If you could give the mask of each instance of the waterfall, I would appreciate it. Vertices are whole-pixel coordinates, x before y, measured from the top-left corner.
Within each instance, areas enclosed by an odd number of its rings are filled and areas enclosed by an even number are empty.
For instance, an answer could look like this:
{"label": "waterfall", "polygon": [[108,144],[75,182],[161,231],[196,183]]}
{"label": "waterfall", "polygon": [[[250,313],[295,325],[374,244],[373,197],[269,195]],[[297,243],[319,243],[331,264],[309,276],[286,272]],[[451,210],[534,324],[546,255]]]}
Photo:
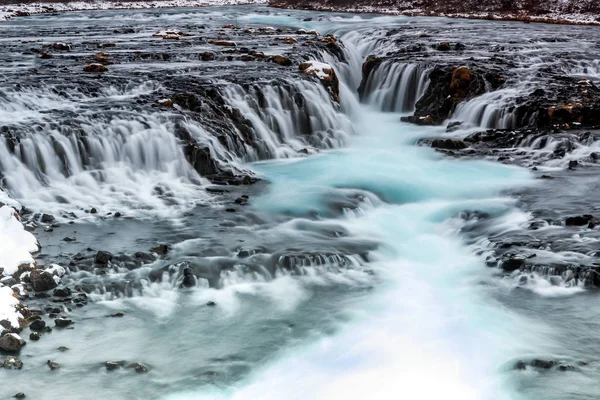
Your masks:
{"label": "waterfall", "polygon": [[360,93],[362,101],[374,105],[383,112],[408,112],[413,111],[416,103],[426,90],[428,82],[429,68],[421,64],[407,63],[399,63],[392,60],[383,62],[374,68],[372,72],[366,77],[362,84]]}
{"label": "waterfall", "polygon": [[492,129],[515,129],[517,126],[517,121],[514,112],[514,108],[511,103],[518,93],[515,89],[503,89],[497,91],[489,92],[470,100],[460,103],[456,108],[452,115],[451,120],[458,121],[465,123],[465,127]]}

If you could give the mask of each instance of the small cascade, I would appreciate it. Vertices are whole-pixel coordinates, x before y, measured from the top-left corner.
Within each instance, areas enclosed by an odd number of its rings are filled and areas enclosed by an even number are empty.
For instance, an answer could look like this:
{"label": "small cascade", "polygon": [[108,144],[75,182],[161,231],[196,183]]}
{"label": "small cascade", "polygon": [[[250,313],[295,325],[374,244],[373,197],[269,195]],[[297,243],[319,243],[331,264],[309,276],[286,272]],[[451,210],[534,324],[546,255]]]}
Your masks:
{"label": "small cascade", "polygon": [[451,117],[452,120],[463,122],[467,128],[504,129],[514,129],[517,125],[517,120],[511,102],[517,95],[516,89],[506,89],[486,93],[469,101],[467,101],[459,104]]}
{"label": "small cascade", "polygon": [[248,123],[250,130],[246,133],[252,136],[245,138],[248,145],[247,154],[242,157],[247,161],[254,161],[266,159],[293,157],[308,147],[321,148],[335,148],[341,146],[352,129],[350,121],[333,102],[324,86],[316,80],[307,80],[297,79],[290,82],[275,82],[245,86],[231,85],[223,89],[226,101],[232,108],[237,109]]}
{"label": "small cascade", "polygon": [[399,63],[392,61],[384,61],[379,65],[366,77],[361,86],[360,95],[363,102],[377,106],[378,109],[385,112],[409,112],[414,110],[416,103],[423,94],[427,88],[428,80],[430,69],[422,64],[404,63]]}

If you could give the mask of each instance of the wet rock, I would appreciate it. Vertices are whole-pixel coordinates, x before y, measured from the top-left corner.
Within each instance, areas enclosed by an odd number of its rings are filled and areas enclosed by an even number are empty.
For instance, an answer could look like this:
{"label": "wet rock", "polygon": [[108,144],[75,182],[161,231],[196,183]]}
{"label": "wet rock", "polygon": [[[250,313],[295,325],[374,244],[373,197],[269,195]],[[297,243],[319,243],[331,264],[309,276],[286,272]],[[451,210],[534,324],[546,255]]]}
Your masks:
{"label": "wet rock", "polygon": [[49,59],[53,57],[50,53],[43,51],[41,52],[40,53],[40,58],[43,59]]}
{"label": "wet rock", "polygon": [[41,222],[44,223],[52,223],[55,221],[55,217],[49,214],[42,214],[41,218]]}
{"label": "wet rock", "polygon": [[447,51],[451,50],[450,44],[447,42],[442,42],[438,44],[436,48],[439,51]]}
{"label": "wet rock", "polygon": [[46,271],[42,271],[38,269],[34,269],[30,274],[30,278],[33,288],[37,292],[42,292],[47,291],[53,289],[58,286],[58,285],[53,276],[53,275]]}
{"label": "wet rock", "polygon": [[149,372],[150,368],[147,365],[139,363],[132,363],[127,366],[128,369],[133,369],[138,373],[144,373]]}
{"label": "wet rock", "polygon": [[60,364],[56,362],[49,360],[47,362],[48,367],[53,371],[60,369]]}
{"label": "wet rock", "polygon": [[11,370],[15,369],[18,370],[22,369],[23,365],[23,362],[18,358],[14,356],[6,356],[2,364],[2,368]]}
{"label": "wet rock", "polygon": [[38,332],[43,331],[46,326],[46,322],[40,319],[39,319],[32,322],[29,327],[32,331],[34,331]]}
{"label": "wet rock", "polygon": [[17,399],[25,399],[26,397],[26,395],[24,393],[20,392],[16,394],[13,397]]}
{"label": "wet rock", "polygon": [[40,339],[41,337],[39,333],[37,332],[31,332],[29,336],[30,340],[35,341],[41,340]]}
{"label": "wet rock", "polygon": [[169,251],[169,245],[165,244],[161,244],[151,249],[150,251],[159,255],[164,255],[168,253]]}
{"label": "wet rock", "polygon": [[152,254],[144,252],[136,252],[134,255],[135,258],[144,262],[152,262],[156,260],[156,257]]}
{"label": "wet rock", "polygon": [[53,291],[53,295],[57,297],[66,297],[71,296],[72,292],[72,291],[70,288],[66,287],[62,288],[58,288]]}
{"label": "wet rock", "polygon": [[106,362],[105,365],[107,371],[112,371],[120,368],[125,366],[126,362],[124,361],[108,361],[110,362]]}
{"label": "wet rock", "polygon": [[101,264],[105,265],[109,263],[112,260],[113,256],[110,252],[102,251],[98,251],[96,255],[94,260],[96,264]]}
{"label": "wet rock", "polygon": [[196,280],[194,275],[191,269],[187,267],[183,269],[183,280],[181,284],[182,289],[183,288],[187,288],[194,287],[196,284]]}
{"label": "wet rock", "polygon": [[69,327],[70,326],[75,323],[72,320],[64,318],[58,318],[54,320],[56,327],[63,328]]}
{"label": "wet rock", "polygon": [[501,267],[504,271],[511,272],[517,270],[521,268],[525,265],[525,259],[522,255],[518,255],[507,253],[509,254],[505,254],[501,262]]}
{"label": "wet rock", "polygon": [[237,46],[236,42],[232,41],[222,40],[210,40],[207,42],[216,46],[232,47],[236,47]]}
{"label": "wet rock", "polygon": [[530,362],[531,366],[535,368],[542,369],[550,369],[556,365],[556,361],[535,359]]}
{"label": "wet rock", "polygon": [[125,316],[125,313],[123,312],[118,312],[111,314],[110,317],[115,318],[121,318]]}
{"label": "wet rock", "polygon": [[235,204],[242,205],[247,205],[249,200],[248,197],[249,196],[240,196],[242,197],[238,197],[234,202]]}
{"label": "wet rock", "polygon": [[107,67],[101,64],[96,63],[92,63],[85,66],[83,69],[85,72],[96,73],[100,73],[108,71]]}
{"label": "wet rock", "polygon": [[206,305],[210,307],[212,307],[216,306],[216,303],[213,301],[209,301]]}
{"label": "wet rock", "polygon": [[0,350],[7,352],[16,352],[20,351],[25,344],[26,343],[20,336],[15,333],[8,333],[0,337]]}
{"label": "wet rock", "polygon": [[431,147],[435,148],[451,150],[459,150],[464,149],[468,147],[464,141],[456,139],[434,139],[431,144]]}
{"label": "wet rock", "polygon": [[279,65],[284,66],[290,66],[293,64],[291,59],[290,59],[287,57],[279,55],[276,55],[271,57],[271,61]]}
{"label": "wet rock", "polygon": [[103,64],[106,65],[111,64],[110,60],[108,58],[108,54],[106,53],[97,53],[94,57],[93,59],[95,63]]}
{"label": "wet rock", "polygon": [[64,346],[61,346],[56,349],[61,352],[65,352],[69,350],[70,349]]}
{"label": "wet rock", "polygon": [[203,53],[202,53],[200,58],[201,58],[202,61],[211,61],[215,60],[216,57],[214,52],[207,51]]}
{"label": "wet rock", "polygon": [[72,46],[64,43],[54,43],[51,47],[55,50],[66,51],[70,51]]}
{"label": "wet rock", "polygon": [[63,241],[68,242],[72,242],[76,241],[76,238],[74,237],[67,237],[63,238]]}
{"label": "wet rock", "polygon": [[566,226],[581,226],[588,225],[590,221],[591,221],[595,218],[591,215],[585,215],[581,216],[577,216],[571,217],[566,218],[565,223]]}

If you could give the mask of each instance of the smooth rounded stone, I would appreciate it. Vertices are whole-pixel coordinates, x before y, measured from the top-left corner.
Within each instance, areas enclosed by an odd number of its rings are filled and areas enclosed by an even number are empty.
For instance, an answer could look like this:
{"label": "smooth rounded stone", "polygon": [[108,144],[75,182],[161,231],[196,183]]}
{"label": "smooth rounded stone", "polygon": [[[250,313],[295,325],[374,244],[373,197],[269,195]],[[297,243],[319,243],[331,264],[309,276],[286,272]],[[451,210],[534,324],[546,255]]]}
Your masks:
{"label": "smooth rounded stone", "polygon": [[63,328],[67,327],[75,323],[72,320],[64,318],[58,318],[54,320],[55,322],[56,327]]}
{"label": "smooth rounded stone", "polygon": [[114,313],[110,315],[109,316],[113,318],[120,318],[125,316],[125,313],[120,311],[115,313]]}
{"label": "smooth rounded stone", "polygon": [[50,290],[56,288],[58,285],[53,276],[49,273],[45,271],[40,271],[39,269],[35,269],[30,273],[30,277],[31,281],[33,287],[36,292],[42,292]]}
{"label": "smooth rounded stone", "polygon": [[144,373],[149,372],[150,368],[147,365],[139,363],[132,363],[127,366],[128,369],[136,369],[134,370],[138,373]]}
{"label": "smooth rounded stone", "polygon": [[21,370],[23,366],[23,362],[18,358],[14,356],[6,356],[2,364],[3,369],[10,369],[8,370],[14,369]]}
{"label": "smooth rounded stone", "polygon": [[52,371],[60,369],[60,367],[61,367],[59,363],[49,360],[47,362],[48,367],[49,367]]}
{"label": "smooth rounded stone", "polygon": [[7,352],[18,352],[26,343],[20,336],[14,333],[9,333],[0,337],[0,350]]}
{"label": "smooth rounded stone", "polygon": [[206,305],[210,307],[212,307],[216,306],[216,303],[213,301],[209,301]]}
{"label": "smooth rounded stone", "polygon": [[126,362],[124,361],[109,361],[105,363],[105,366],[108,371],[116,370],[117,369],[125,366]]}
{"label": "smooth rounded stone", "polygon": [[41,218],[41,222],[44,223],[51,223],[55,221],[55,217],[49,214],[42,214]]}
{"label": "smooth rounded stone", "polygon": [[112,260],[113,256],[110,252],[102,251],[98,251],[95,257],[95,263],[100,264],[107,264]]}
{"label": "smooth rounded stone", "polygon": [[43,330],[46,326],[46,322],[40,319],[38,319],[34,321],[29,326],[32,331],[39,332]]}
{"label": "smooth rounded stone", "polygon": [[2,284],[6,286],[12,286],[18,283],[16,279],[11,276],[8,276],[1,279],[0,280],[0,284]]}
{"label": "smooth rounded stone", "polygon": [[76,238],[74,237],[67,237],[63,238],[63,241],[66,242],[72,242],[76,241]]}
{"label": "smooth rounded stone", "polygon": [[30,340],[35,341],[39,341],[41,337],[39,333],[37,332],[31,332],[29,336]]}

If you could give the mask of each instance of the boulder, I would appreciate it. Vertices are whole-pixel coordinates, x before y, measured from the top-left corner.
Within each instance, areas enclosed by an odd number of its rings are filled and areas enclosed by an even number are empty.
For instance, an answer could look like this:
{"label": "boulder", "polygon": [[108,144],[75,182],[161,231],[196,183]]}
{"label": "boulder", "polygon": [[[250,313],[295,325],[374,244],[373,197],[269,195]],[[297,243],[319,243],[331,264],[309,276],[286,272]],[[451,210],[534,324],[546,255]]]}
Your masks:
{"label": "boulder", "polygon": [[206,51],[202,53],[200,57],[202,61],[212,61],[216,59],[215,54],[214,52]]}
{"label": "boulder", "polygon": [[53,289],[58,286],[57,282],[55,280],[52,274],[46,271],[42,271],[38,269],[34,269],[30,274],[30,278],[33,288],[36,292],[40,292],[47,291]]}
{"label": "boulder", "polygon": [[565,223],[566,226],[579,226],[588,225],[590,221],[591,221],[595,218],[591,215],[585,215],[581,216],[577,216],[571,217],[566,218]]}
{"label": "boulder", "polygon": [[292,60],[287,57],[279,55],[276,55],[271,57],[271,61],[279,65],[284,66],[291,66],[292,64]]}
{"label": "boulder", "polygon": [[5,369],[14,369],[21,370],[23,366],[23,362],[18,358],[14,356],[6,356],[1,366]]}
{"label": "boulder", "polygon": [[29,328],[33,331],[34,331],[38,332],[43,331],[46,326],[46,324],[44,320],[38,319],[39,320],[35,320],[30,324]]}
{"label": "boulder", "polygon": [[107,264],[112,260],[113,256],[110,252],[102,251],[98,251],[96,255],[94,260],[96,264]]}
{"label": "boulder", "polygon": [[87,65],[82,69],[86,72],[96,73],[100,73],[108,71],[107,67],[101,64],[96,63],[92,63]]}
{"label": "boulder", "polygon": [[54,43],[52,46],[53,50],[69,51],[71,50],[71,45],[70,45],[63,43]]}
{"label": "boulder", "polygon": [[104,64],[110,64],[111,62],[109,61],[107,53],[98,53],[94,56],[93,60],[97,63]]}
{"label": "boulder", "polygon": [[19,352],[26,342],[18,335],[14,333],[8,333],[0,337],[0,350],[7,352]]}
{"label": "boulder", "polygon": [[56,327],[63,328],[67,327],[75,323],[72,320],[64,318],[58,318],[54,320],[55,322]]}

